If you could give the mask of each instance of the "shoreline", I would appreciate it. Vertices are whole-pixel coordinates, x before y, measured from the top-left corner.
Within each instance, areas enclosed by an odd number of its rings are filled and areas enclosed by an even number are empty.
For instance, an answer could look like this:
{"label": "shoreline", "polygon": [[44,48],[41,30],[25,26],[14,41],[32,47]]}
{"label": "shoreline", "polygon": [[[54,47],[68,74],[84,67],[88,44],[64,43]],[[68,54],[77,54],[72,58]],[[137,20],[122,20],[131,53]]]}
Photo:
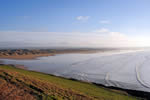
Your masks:
{"label": "shoreline", "polygon": [[[47,74],[35,71],[26,70],[14,67],[13,65],[1,65],[0,63],[0,68],[1,72],[0,74],[2,77],[0,78],[2,83],[7,85],[8,83],[10,87],[3,89],[2,86],[2,84],[0,88],[2,93],[5,91],[5,93],[8,93],[12,88],[18,91],[20,91],[20,89],[25,90],[25,92],[29,94],[31,98],[32,97],[35,96],[39,97],[40,94],[41,99],[45,100],[44,98],[48,96],[51,97],[51,96],[54,98],[67,98],[71,99],[73,95],[73,97],[79,97],[84,100],[104,100],[102,99],[109,100],[116,100],[116,98],[119,100],[141,100],[142,98],[134,96],[131,95],[124,91],[112,89],[91,83],[86,82],[72,79],[62,77],[49,74]],[[14,94],[13,95],[14,98],[20,94],[20,92],[17,92],[17,95],[16,93]],[[32,90],[32,93],[36,93],[37,95],[30,94]],[[5,97],[6,96],[11,96],[7,94],[3,96]],[[79,100],[79,99],[80,98],[76,99]],[[48,91],[51,90],[53,91]]]}
{"label": "shoreline", "polygon": [[0,49],[0,59],[9,59],[22,60],[26,60],[35,59],[39,57],[56,56],[54,55],[61,54],[74,54],[72,53],[79,54],[90,54],[97,53],[112,52],[112,51],[117,52],[115,51],[119,52],[123,50],[138,50],[136,49]]}
{"label": "shoreline", "polygon": [[42,72],[31,70],[26,69],[25,65],[23,68],[22,68],[12,64],[0,64],[1,65],[12,66],[12,67],[28,71],[33,72],[39,73],[52,76],[57,77],[64,79],[66,79],[77,82],[85,83],[89,84],[93,84],[99,87],[105,88],[113,92],[120,93],[120,92],[126,95],[135,96],[133,97],[141,98],[143,100],[144,99],[145,100],[149,100],[150,98],[150,92],[141,91],[128,89],[121,88],[112,86],[105,86],[105,85],[92,82],[90,82],[79,80],[72,78],[66,78],[61,76],[57,76],[55,75]]}
{"label": "shoreline", "polygon": [[[115,87],[111,86],[113,87],[110,86],[108,87],[104,85],[100,84],[93,83],[91,84],[96,84],[96,85],[105,87],[109,89],[113,89],[113,91],[116,90],[114,91],[122,90],[132,95],[140,97],[145,97],[149,99],[150,99],[149,94],[150,96],[150,92],[146,92],[142,91],[132,90],[120,88]],[[28,71],[32,71],[34,70],[30,70],[26,69],[26,67],[22,65],[13,65],[12,63],[12,67],[13,66],[16,68],[23,69]],[[56,54],[52,53],[54,54],[50,56],[55,56],[57,54],[61,54],[72,53],[76,53],[74,52],[62,52],[64,53],[60,52],[58,53],[54,53]],[[74,79],[67,78],[65,79],[75,80],[81,82],[82,82],[82,81]],[[86,51],[82,52],[82,53],[86,53],[84,52]],[[35,71],[33,72],[37,72],[39,71]],[[75,52],[78,53],[80,52]],[[33,56],[35,56],[34,54]],[[40,71],[39,73],[41,73]],[[46,74],[45,72],[44,74]],[[49,75],[51,75],[50,73]],[[64,78],[63,76],[62,78]]]}
{"label": "shoreline", "polygon": [[69,50],[71,51],[65,50],[61,50],[63,51],[56,51],[52,53],[48,53],[42,54],[43,53],[39,54],[34,54],[20,55],[6,55],[8,56],[4,55],[0,55],[0,59],[7,59],[22,60],[30,60],[35,59],[39,57],[43,57],[54,56],[60,54],[71,54],[75,53],[82,54],[90,54],[100,52],[104,52],[106,51],[102,51],[98,50],[100,51],[92,50]]}
{"label": "shoreline", "polygon": [[135,96],[136,97],[143,98],[147,100],[149,100],[150,98],[150,92],[136,90],[128,89],[121,88],[112,86],[105,86],[105,85],[92,82],[89,82],[76,79],[72,78],[68,78],[64,77],[51,74],[46,73],[33,70],[31,70],[27,69],[24,65],[24,67],[20,67],[15,65],[12,65],[16,68],[23,69],[24,70],[34,72],[40,73],[53,76],[58,77],[65,79],[72,80],[73,81],[86,83],[91,84],[93,84],[100,87],[104,88],[109,89],[114,92],[119,92],[117,93],[121,92],[126,94],[127,92],[127,95]]}
{"label": "shoreline", "polygon": [[39,54],[35,55],[20,55],[6,56],[0,56],[0,59],[8,59],[21,60],[30,60],[35,59],[39,57],[46,57],[51,56],[55,56],[55,54]]}

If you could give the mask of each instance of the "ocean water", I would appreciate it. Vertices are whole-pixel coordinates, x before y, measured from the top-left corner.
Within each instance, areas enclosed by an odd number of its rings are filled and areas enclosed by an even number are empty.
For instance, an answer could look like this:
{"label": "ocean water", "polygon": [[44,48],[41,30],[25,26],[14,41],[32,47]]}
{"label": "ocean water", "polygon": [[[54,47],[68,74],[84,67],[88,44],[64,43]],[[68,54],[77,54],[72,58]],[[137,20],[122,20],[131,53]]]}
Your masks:
{"label": "ocean water", "polygon": [[85,81],[92,82],[105,85],[108,86],[113,86],[128,89],[138,90],[150,92],[150,51],[148,50],[134,50],[130,51],[126,51],[112,52],[114,51],[100,53],[84,54],[62,54],[54,56],[44,57],[40,57],[36,59],[30,60],[18,60],[4,59],[0,59],[1,60],[6,64],[16,64],[23,65],[29,69],[29,70],[33,70],[46,73],[52,74],[69,78],[72,78]]}

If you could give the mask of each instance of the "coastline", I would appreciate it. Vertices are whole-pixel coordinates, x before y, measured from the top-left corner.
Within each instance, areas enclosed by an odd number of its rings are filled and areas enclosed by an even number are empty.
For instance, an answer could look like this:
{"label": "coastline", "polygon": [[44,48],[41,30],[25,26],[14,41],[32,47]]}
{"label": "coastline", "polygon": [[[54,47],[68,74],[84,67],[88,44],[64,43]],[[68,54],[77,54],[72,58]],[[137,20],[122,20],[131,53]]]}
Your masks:
{"label": "coastline", "polygon": [[26,60],[35,59],[39,57],[53,56],[55,55],[53,54],[38,54],[34,55],[30,54],[31,55],[18,55],[4,56],[5,55],[0,56],[0,59],[9,59],[22,60]]}
{"label": "coastline", "polygon": [[22,60],[26,60],[35,59],[39,57],[43,57],[54,56],[58,54],[69,54],[73,53],[86,54],[95,53],[100,52],[104,52],[106,51],[102,51],[98,50],[100,51],[96,50],[98,51],[94,50],[60,50],[53,52],[49,53],[45,53],[33,54],[28,54],[24,55],[26,54],[20,55],[0,55],[0,59],[7,59]]}
{"label": "coastline", "polygon": [[[129,94],[133,95],[133,96],[137,96],[137,97],[145,97],[146,96],[146,98],[149,98],[148,94],[149,95],[149,93],[146,93],[141,91],[136,91],[136,90],[127,90],[127,89],[120,89],[120,88],[116,88],[116,87],[106,87],[106,88],[113,89],[113,91],[117,91],[117,90],[123,90],[123,91],[126,91],[128,93],[129,92]],[[84,52],[82,51],[82,52],[57,52],[57,53],[50,53],[54,55],[49,55],[49,56],[55,56],[56,54],[66,54],[66,53],[89,53],[89,52],[86,52],[85,51]],[[25,68],[25,66],[22,65],[13,65],[15,67],[20,69],[31,71]],[[101,84],[96,84],[97,85],[99,86],[105,87],[104,85],[101,85]],[[32,59],[35,59],[37,56],[35,57],[35,55],[33,55],[35,58],[32,58]],[[70,79],[70,80],[75,80],[75,79]],[[18,59],[22,60],[19,57]],[[44,55],[41,55],[41,57]],[[23,59],[26,59],[23,57]],[[93,53],[95,53],[94,51]],[[44,75],[45,73],[43,73]],[[22,55],[20,56],[21,57]],[[29,55],[32,56],[32,55]],[[91,52],[90,52],[91,53]],[[38,56],[39,57],[39,56]],[[10,58],[9,59],[10,59]],[[14,58],[13,59],[14,59]],[[35,71],[36,72],[36,71]],[[63,77],[62,77],[63,78]],[[82,81],[81,81],[82,82]],[[83,82],[84,82],[84,81]],[[93,84],[93,83],[92,83]],[[95,83],[94,83],[95,84]]]}
{"label": "coastline", "polygon": [[61,54],[74,54],[72,53],[77,54],[90,54],[97,53],[112,52],[112,51],[115,52],[126,51],[131,51],[129,50],[134,51],[132,50],[136,51],[138,50],[138,51],[140,50],[141,52],[141,49],[120,49],[103,48],[101,49],[0,49],[0,59],[9,59],[22,60],[26,60],[35,59],[39,57],[56,56],[54,55]]}
{"label": "coastline", "polygon": [[[5,82],[7,84],[15,85],[19,84],[19,86],[21,86],[25,84],[26,85],[22,87],[25,87],[20,89],[26,89],[26,86],[29,90],[30,89],[34,89],[34,92],[36,92],[40,95],[42,95],[41,98],[44,98],[46,94],[46,96],[52,96],[47,94],[52,94],[48,92],[47,93],[47,89],[53,89],[52,87],[56,87],[57,85],[57,91],[60,87],[62,92],[62,90],[65,90],[65,92],[73,94],[71,96],[67,96],[67,98],[69,98],[73,96],[79,96],[86,100],[97,100],[101,99],[112,100],[116,100],[118,97],[118,100],[141,100],[145,95],[145,92],[143,95],[142,92],[129,90],[126,90],[113,87],[107,87],[103,85],[92,83],[90,83],[73,79],[67,78],[62,77],[49,74],[42,73],[40,72],[17,68],[13,65],[10,65],[0,64],[0,67],[1,73],[5,79],[10,80]],[[66,94],[62,93],[64,94],[59,93],[60,92],[55,91],[54,94],[58,94],[55,96],[57,97],[61,94],[61,96],[65,95],[66,98]],[[19,91],[19,88],[16,87],[15,89]],[[53,86],[51,87],[47,87],[47,85]],[[14,93],[14,97],[16,97],[15,95],[19,95]],[[40,87],[42,86],[46,86],[45,88]],[[37,82],[40,84],[36,84],[36,82]],[[31,86],[33,87],[27,87],[27,86]],[[79,89],[75,87],[80,87]],[[149,95],[146,95],[147,96],[148,99]],[[13,80],[17,80],[18,81],[13,81]],[[29,93],[31,96],[33,95]],[[44,95],[41,93],[45,93]],[[11,77],[8,76],[12,75],[11,76]],[[14,79],[9,79],[12,78]],[[62,83],[63,80],[63,85]],[[31,88],[34,87],[36,88]],[[33,81],[37,81],[35,82]],[[23,82],[24,84],[22,84]],[[56,90],[56,88],[54,89]],[[140,93],[141,95],[139,95]],[[143,96],[141,96],[142,94]]]}

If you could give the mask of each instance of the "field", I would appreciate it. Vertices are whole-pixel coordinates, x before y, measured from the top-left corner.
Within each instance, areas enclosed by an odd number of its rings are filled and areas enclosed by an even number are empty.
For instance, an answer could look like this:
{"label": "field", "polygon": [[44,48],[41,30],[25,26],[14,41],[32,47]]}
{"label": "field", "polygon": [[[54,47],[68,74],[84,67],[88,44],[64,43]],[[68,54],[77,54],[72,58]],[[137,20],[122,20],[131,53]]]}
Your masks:
{"label": "field", "polygon": [[106,88],[89,83],[72,80],[67,79],[47,74],[39,73],[40,72],[29,71],[13,67],[13,66],[4,65],[0,65],[0,99],[3,100],[32,100],[36,99],[43,100],[138,100],[140,99],[135,97],[129,96],[126,92],[110,89]]}

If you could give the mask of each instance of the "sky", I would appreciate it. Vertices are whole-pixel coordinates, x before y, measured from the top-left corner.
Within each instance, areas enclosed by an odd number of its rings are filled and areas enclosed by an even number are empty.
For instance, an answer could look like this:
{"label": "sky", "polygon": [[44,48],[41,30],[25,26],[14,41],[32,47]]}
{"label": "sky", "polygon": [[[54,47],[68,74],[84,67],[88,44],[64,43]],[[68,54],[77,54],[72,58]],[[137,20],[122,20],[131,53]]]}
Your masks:
{"label": "sky", "polygon": [[150,46],[150,38],[149,40],[150,34],[150,12],[149,14],[150,8],[150,0],[0,0],[0,47],[60,47],[141,47]]}

